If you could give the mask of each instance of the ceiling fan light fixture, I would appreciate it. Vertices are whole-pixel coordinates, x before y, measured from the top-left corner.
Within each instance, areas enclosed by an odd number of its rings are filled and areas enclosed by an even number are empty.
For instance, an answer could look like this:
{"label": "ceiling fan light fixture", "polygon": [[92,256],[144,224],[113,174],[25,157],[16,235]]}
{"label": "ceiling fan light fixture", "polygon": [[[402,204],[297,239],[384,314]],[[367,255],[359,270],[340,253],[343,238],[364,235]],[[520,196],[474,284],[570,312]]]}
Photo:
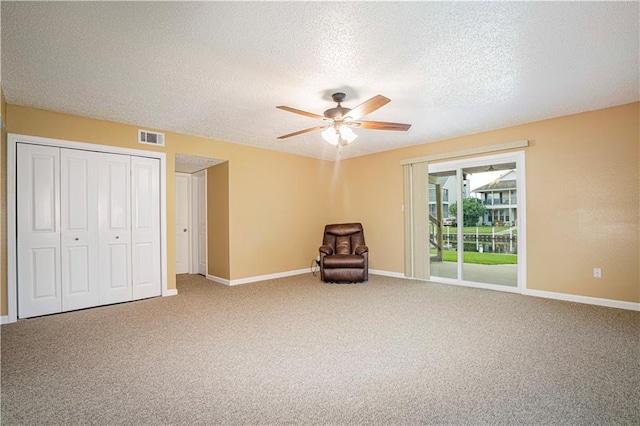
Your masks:
{"label": "ceiling fan light fixture", "polygon": [[321,133],[323,137],[329,144],[334,145],[338,145],[339,141],[340,135],[337,130],[333,127],[329,127]]}
{"label": "ceiling fan light fixture", "polygon": [[347,142],[347,144],[349,144],[353,142],[357,137],[357,135],[347,126],[343,125],[339,127],[339,131],[341,138]]}
{"label": "ceiling fan light fixture", "polygon": [[322,133],[323,138],[331,145],[347,145],[353,142],[358,136],[347,126],[343,125],[336,125],[326,129]]}

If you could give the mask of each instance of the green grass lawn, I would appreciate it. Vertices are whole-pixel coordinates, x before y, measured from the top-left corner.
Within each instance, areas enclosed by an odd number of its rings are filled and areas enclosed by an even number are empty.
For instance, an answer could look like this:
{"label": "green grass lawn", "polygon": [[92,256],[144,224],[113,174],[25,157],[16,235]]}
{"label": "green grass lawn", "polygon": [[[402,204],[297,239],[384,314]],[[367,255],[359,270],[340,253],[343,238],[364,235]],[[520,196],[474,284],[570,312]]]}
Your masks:
{"label": "green grass lawn", "polygon": [[[510,264],[517,264],[517,255],[493,253],[488,253],[470,252],[468,251],[463,253],[463,258],[465,263],[469,263],[489,265]],[[449,251],[445,250],[443,253],[443,261],[452,262],[457,262],[457,251]],[[432,255],[436,254],[436,250],[431,250]]]}

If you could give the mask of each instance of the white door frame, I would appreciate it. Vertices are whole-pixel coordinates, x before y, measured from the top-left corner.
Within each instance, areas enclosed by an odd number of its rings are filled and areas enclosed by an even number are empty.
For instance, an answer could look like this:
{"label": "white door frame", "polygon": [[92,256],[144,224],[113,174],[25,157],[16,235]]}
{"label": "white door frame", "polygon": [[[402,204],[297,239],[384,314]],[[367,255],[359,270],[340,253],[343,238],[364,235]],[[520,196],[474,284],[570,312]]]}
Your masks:
{"label": "white door frame", "polygon": [[[456,171],[456,178],[459,179],[459,169],[468,167],[481,166],[511,162],[515,162],[518,175],[516,184],[518,217],[518,239],[517,243],[518,251],[517,280],[517,287],[510,287],[494,284],[472,282],[461,279],[462,263],[462,251],[458,250],[458,270],[456,279],[437,277],[431,277],[430,280],[436,282],[510,292],[524,293],[527,287],[526,276],[526,210],[525,155],[524,150],[507,153],[480,156],[472,158],[438,162],[429,162],[428,169],[429,173],[453,170]],[[458,190],[456,203],[462,206],[462,191]],[[462,216],[462,209],[458,210],[458,224]],[[460,233],[463,227],[458,227]],[[458,241],[462,241],[460,234]]]}
{"label": "white door frame", "polygon": [[160,159],[160,213],[161,279],[162,296],[169,296],[177,294],[177,290],[167,288],[167,234],[166,211],[166,153],[159,152],[88,143],[24,135],[9,133],[7,137],[7,273],[8,277],[7,300],[8,310],[7,317],[3,318],[3,323],[17,322],[17,290],[16,225],[17,221],[16,212],[16,171],[16,143],[24,143],[92,151],[130,155]]}

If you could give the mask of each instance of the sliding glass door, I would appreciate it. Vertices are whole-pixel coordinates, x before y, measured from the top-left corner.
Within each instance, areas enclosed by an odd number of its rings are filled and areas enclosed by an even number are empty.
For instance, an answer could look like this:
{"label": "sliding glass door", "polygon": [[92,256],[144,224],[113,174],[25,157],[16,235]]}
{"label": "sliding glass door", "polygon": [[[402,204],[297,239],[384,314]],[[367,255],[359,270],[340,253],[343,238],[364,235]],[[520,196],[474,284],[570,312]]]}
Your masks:
{"label": "sliding glass door", "polygon": [[456,249],[457,251],[457,219],[450,214],[450,207],[455,204],[458,192],[456,170],[445,170],[441,172],[429,173],[429,232],[430,254],[430,275],[452,279],[456,279],[458,275]]}
{"label": "sliding glass door", "polygon": [[432,281],[437,281],[513,291],[524,287],[525,272],[524,253],[524,157],[522,153],[513,153],[440,163],[429,164],[429,217],[430,273]]}

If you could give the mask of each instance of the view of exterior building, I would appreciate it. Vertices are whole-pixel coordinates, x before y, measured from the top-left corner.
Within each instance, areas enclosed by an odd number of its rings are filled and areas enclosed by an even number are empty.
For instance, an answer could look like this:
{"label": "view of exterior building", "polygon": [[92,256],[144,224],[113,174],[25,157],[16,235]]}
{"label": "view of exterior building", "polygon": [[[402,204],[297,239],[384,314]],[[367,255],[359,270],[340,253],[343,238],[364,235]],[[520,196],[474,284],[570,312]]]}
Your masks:
{"label": "view of exterior building", "polygon": [[482,203],[486,207],[487,211],[482,219],[482,224],[501,226],[517,226],[517,191],[516,170],[510,170],[490,183],[475,189],[471,191]]}
{"label": "view of exterior building", "polygon": [[[450,217],[449,208],[452,204],[456,203],[457,195],[456,175],[451,176],[443,176],[438,178],[442,194],[442,207],[443,217]],[[429,188],[429,215],[436,217],[436,186],[430,183]],[[463,198],[469,197],[469,191],[468,189],[469,185],[467,180],[463,180]]]}

